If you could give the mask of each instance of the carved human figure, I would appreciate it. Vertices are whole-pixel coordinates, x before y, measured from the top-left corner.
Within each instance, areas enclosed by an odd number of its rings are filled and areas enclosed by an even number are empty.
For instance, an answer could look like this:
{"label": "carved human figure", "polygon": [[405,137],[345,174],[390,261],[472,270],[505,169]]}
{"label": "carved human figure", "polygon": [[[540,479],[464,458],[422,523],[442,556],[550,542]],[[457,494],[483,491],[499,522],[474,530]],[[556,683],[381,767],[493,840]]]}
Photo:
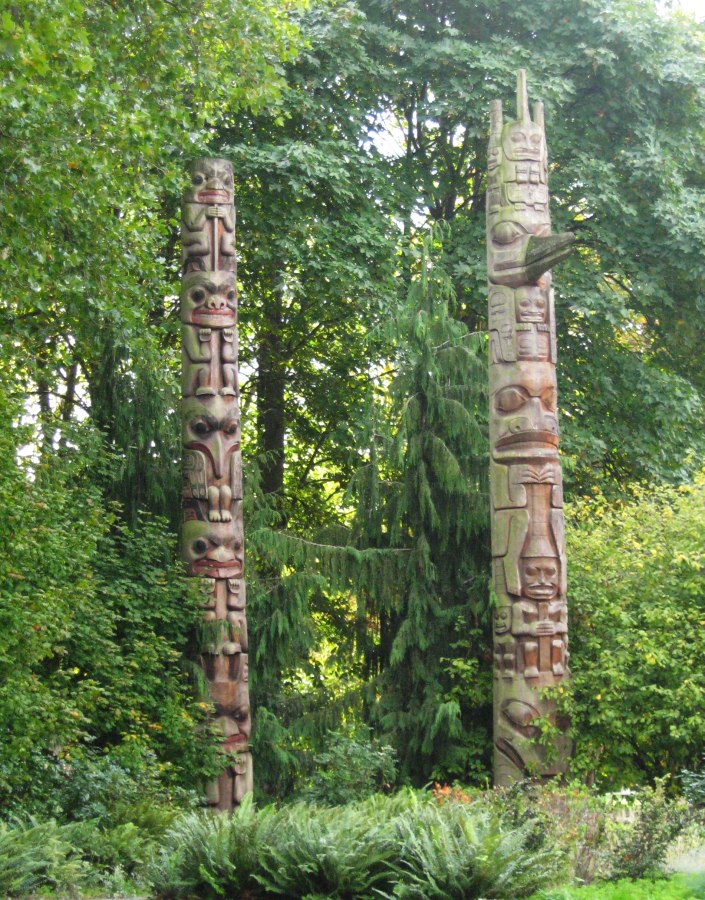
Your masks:
{"label": "carved human figure", "polygon": [[182,227],[181,232],[184,270],[233,269],[235,254],[234,241],[235,219],[233,205],[233,177],[231,163],[218,159],[197,159],[191,165],[191,183],[184,194],[182,212]]}

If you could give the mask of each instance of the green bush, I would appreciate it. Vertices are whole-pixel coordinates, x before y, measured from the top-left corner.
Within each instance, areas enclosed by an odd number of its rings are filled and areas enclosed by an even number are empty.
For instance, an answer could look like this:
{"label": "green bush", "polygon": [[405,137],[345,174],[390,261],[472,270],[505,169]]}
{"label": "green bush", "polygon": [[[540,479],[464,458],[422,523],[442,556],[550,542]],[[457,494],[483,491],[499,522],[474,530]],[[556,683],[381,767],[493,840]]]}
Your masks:
{"label": "green bush", "polygon": [[675,777],[705,753],[705,582],[705,474],[690,485],[635,491],[631,501],[610,505],[601,497],[571,507],[568,545],[571,642],[572,696],[565,704],[572,720],[575,750],[571,768],[575,775],[610,790],[650,783],[668,773]]}
{"label": "green bush", "polygon": [[589,883],[603,872],[608,810],[602,797],[583,786],[559,787],[525,780],[507,788],[496,789],[485,796],[495,812],[508,828],[528,828],[527,845],[530,849],[545,845],[557,848],[564,854],[568,875],[579,883]]}
{"label": "green bush", "polygon": [[368,897],[378,893],[388,897],[393,883],[398,845],[391,825],[393,821],[381,815],[371,815],[365,806],[353,805],[335,808],[318,808],[305,804],[297,804],[277,812],[270,823],[269,839],[261,848],[261,871],[255,878],[270,893],[285,897]]}
{"label": "green bush", "polygon": [[655,788],[644,788],[636,795],[631,807],[631,816],[626,822],[614,824],[610,831],[605,860],[605,878],[611,880],[665,877],[666,872],[666,857],[669,847],[679,832],[683,829],[688,817],[688,810],[685,802],[668,800],[662,783],[657,783]]}
{"label": "green bush", "polygon": [[246,797],[241,806],[229,817],[209,812],[192,812],[178,819],[164,837],[157,853],[147,870],[146,877],[159,897],[192,897],[205,898],[237,895],[241,892],[258,889],[254,876],[258,870],[261,845],[260,831],[267,831],[268,811],[258,813],[253,809],[251,797]]}
{"label": "green bush", "polygon": [[529,849],[532,840],[533,822],[527,822],[519,828],[509,829],[503,828],[499,819],[478,804],[469,804],[450,801],[441,805],[425,803],[401,817],[396,825],[400,840],[401,874],[393,895],[402,898],[456,898],[462,900],[469,897],[516,898],[528,896],[540,886],[554,882],[563,868],[563,855],[555,849],[544,847]]}
{"label": "green bush", "polygon": [[26,823],[5,824],[0,822],[0,895],[6,897],[22,896],[43,888],[74,891],[86,882],[88,870],[78,851],[74,848],[75,826],[59,825],[53,819],[40,823],[31,820]]}
{"label": "green bush", "polygon": [[309,784],[304,792],[305,799],[315,803],[334,805],[342,805],[386,789],[395,783],[397,775],[397,761],[394,749],[372,738],[368,728],[361,727],[351,736],[336,732],[331,734],[324,750],[315,755],[313,761],[314,770]]}
{"label": "green bush", "polygon": [[700,768],[696,770],[685,769],[681,770],[680,779],[683,789],[684,796],[694,805],[701,808],[705,805],[705,757],[703,757]]}
{"label": "green bush", "polygon": [[343,807],[321,807],[301,802],[284,808],[267,807],[257,813],[248,800],[230,819],[205,813],[190,814],[177,821],[164,838],[148,877],[154,891],[161,897],[214,898],[220,896],[311,898],[428,897],[521,897],[555,880],[564,856],[553,848],[528,846],[534,823],[529,822],[517,829],[507,828],[483,802],[466,803],[450,800],[440,803],[433,796],[406,790],[390,796],[377,795]]}
{"label": "green bush", "polygon": [[[193,696],[191,681],[182,665],[192,629],[199,618],[199,600],[176,559],[176,538],[161,519],[144,514],[131,529],[120,523],[119,510],[105,502],[89,471],[101,456],[99,441],[86,432],[76,437],[85,453],[60,455],[51,462],[18,459],[18,447],[28,436],[20,429],[7,429],[0,434],[0,518],[0,756],[0,808],[7,814],[61,818],[67,786],[106,751],[132,774],[147,767],[163,791],[211,773],[217,757],[213,741],[198,725],[207,713]],[[0,414],[13,418],[5,397],[0,398]]]}

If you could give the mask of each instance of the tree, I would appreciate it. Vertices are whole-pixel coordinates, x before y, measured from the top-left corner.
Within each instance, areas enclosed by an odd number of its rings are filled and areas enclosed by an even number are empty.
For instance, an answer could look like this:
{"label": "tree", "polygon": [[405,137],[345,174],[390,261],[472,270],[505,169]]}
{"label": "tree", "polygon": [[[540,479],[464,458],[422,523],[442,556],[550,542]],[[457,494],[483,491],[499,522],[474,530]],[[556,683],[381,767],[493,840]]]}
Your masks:
{"label": "tree", "polygon": [[[180,3],[178,11],[169,2],[83,4],[74,0],[48,0],[6,9],[0,20],[2,84],[0,88],[0,153],[6,183],[1,210],[6,223],[0,265],[5,290],[0,311],[5,365],[13,367],[29,401],[39,405],[40,445],[50,458],[63,422],[88,414],[115,455],[107,487],[133,518],[140,505],[174,515],[178,503],[173,469],[178,458],[174,384],[177,367],[174,305],[176,220],[185,159],[206,151],[215,119],[228,118],[245,108],[275,104],[282,84],[280,61],[295,52],[296,34],[289,5],[259,0],[234,5],[224,0]],[[223,32],[245,36],[236,42],[223,41]]]}

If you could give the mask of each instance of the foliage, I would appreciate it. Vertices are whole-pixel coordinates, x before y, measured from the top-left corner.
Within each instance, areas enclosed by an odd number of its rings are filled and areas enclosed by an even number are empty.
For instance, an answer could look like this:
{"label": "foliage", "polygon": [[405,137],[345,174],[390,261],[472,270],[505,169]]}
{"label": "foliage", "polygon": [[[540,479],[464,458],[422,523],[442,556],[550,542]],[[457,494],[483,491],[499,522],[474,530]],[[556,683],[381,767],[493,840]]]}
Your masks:
{"label": "foliage", "polygon": [[115,454],[103,484],[131,517],[145,503],[152,511],[174,515],[179,498],[172,478],[179,429],[173,414],[177,368],[173,298],[177,269],[174,239],[183,160],[207,152],[214,119],[276,103],[282,86],[281,61],[296,53],[297,33],[289,3],[250,0],[234,5],[226,0],[189,0],[176,6],[167,2],[85,4],[74,0],[31,0],[4,10],[0,24],[0,157],[7,185],[1,203],[5,223],[0,269],[7,290],[0,305],[3,357],[30,405],[39,405],[36,440],[50,459],[65,423],[88,415]]}
{"label": "foliage", "polygon": [[533,822],[510,830],[503,830],[498,821],[485,809],[476,810],[471,804],[450,802],[441,805],[427,804],[401,819],[397,826],[400,832],[402,877],[394,892],[395,896],[406,898],[462,898],[470,896],[504,898],[526,897],[539,886],[556,880],[561,871],[563,859],[560,852],[548,846],[530,849],[529,845]]}
{"label": "foliage", "polygon": [[201,814],[187,815],[168,833],[151,873],[151,884],[161,897],[212,897],[247,891],[248,896],[325,897],[425,897],[476,896],[466,891],[481,890],[486,897],[519,897],[554,879],[561,854],[546,848],[527,850],[525,829],[505,829],[486,807],[449,801],[439,805],[431,796],[407,791],[390,796],[375,795],[367,800],[340,807],[324,808],[302,803],[279,809],[269,807],[255,813],[247,801],[230,820]]}
{"label": "foliage", "polygon": [[705,683],[702,667],[705,612],[704,549],[702,537],[705,526],[705,479],[699,475],[693,484],[676,488],[666,487],[645,491],[634,489],[631,501],[609,506],[598,493],[593,500],[576,504],[570,513],[567,550],[570,568],[572,699],[566,704],[572,718],[575,747],[573,771],[612,788],[644,783],[669,772],[674,776],[703,754]]}
{"label": "foliage", "polygon": [[615,827],[608,843],[605,865],[609,880],[663,877],[666,871],[665,862],[669,846],[684,826],[687,816],[686,804],[667,800],[663,783],[658,783],[655,788],[642,788],[632,805],[633,818],[622,824],[618,823]]}
{"label": "foliage", "polygon": [[683,769],[680,774],[680,779],[683,789],[684,795],[690,803],[702,808],[705,803],[705,772],[703,772],[702,765],[703,760],[701,760],[701,765],[697,770]]}
{"label": "foliage", "polygon": [[558,849],[563,853],[570,878],[578,883],[588,883],[604,874],[604,852],[609,814],[602,797],[583,786],[560,787],[553,785],[541,785],[531,781],[517,783],[509,788],[499,788],[486,795],[493,811],[510,828],[524,827],[528,829],[527,844],[530,849],[544,845]]}
{"label": "foliage", "polygon": [[655,881],[648,879],[635,881],[630,878],[607,884],[597,884],[586,887],[568,887],[541,891],[532,896],[531,900],[584,900],[633,900],[636,896],[643,900],[685,900],[705,897],[705,878],[701,876],[691,876],[679,875],[666,880]]}
{"label": "foliage", "polygon": [[304,793],[305,798],[314,803],[329,805],[341,805],[361,799],[376,792],[389,788],[395,783],[397,774],[396,753],[392,748],[371,737],[369,729],[361,728],[351,736],[334,732],[328,736],[327,746],[313,756],[313,774]]}
{"label": "foliage", "polygon": [[358,510],[352,527],[357,546],[377,548],[404,561],[395,583],[382,592],[374,584],[357,593],[366,615],[379,624],[361,635],[366,670],[375,676],[376,701],[371,711],[384,733],[394,736],[403,775],[413,781],[485,773],[490,677],[484,654],[490,612],[485,600],[488,560],[484,539],[487,527],[487,490],[483,459],[486,413],[474,379],[484,379],[483,343],[453,316],[454,293],[442,257],[444,231],[440,227],[428,236],[415,255],[408,299],[394,326],[398,351],[388,397],[379,398],[370,429],[368,456],[353,485]]}
{"label": "foliage", "polygon": [[234,812],[232,816],[223,816],[208,812],[190,813],[179,819],[163,838],[159,850],[147,871],[147,878],[159,896],[172,897],[209,897],[228,896],[256,888],[255,874],[258,870],[258,859],[261,846],[260,831],[267,829],[268,814],[255,812],[250,796]]}
{"label": "foliage", "polygon": [[[194,730],[206,713],[192,697],[190,681],[180,662],[198,613],[198,603],[173,561],[174,538],[161,521],[144,514],[134,530],[118,522],[115,509],[106,505],[85,474],[91,459],[75,460],[69,456],[35,466],[17,461],[16,452],[21,433],[6,428],[0,437],[0,503],[7,512],[0,522],[0,536],[6,549],[0,562],[0,624],[4,636],[0,651],[0,793],[4,811],[33,811],[59,816],[82,796],[94,798],[109,783],[113,764],[122,767],[124,778],[142,787],[150,780],[152,797],[178,781],[192,786],[193,778],[215,764],[211,738]],[[74,777],[82,785],[80,794],[70,792]],[[104,749],[115,753],[100,763]],[[83,793],[89,782],[97,783],[94,790]]]}
{"label": "foliage", "polygon": [[30,821],[25,824],[8,825],[0,822],[0,892],[7,897],[29,894],[43,887],[49,887],[61,890],[73,890],[84,883],[88,870],[73,845],[75,827],[58,825],[53,819],[42,822]]}

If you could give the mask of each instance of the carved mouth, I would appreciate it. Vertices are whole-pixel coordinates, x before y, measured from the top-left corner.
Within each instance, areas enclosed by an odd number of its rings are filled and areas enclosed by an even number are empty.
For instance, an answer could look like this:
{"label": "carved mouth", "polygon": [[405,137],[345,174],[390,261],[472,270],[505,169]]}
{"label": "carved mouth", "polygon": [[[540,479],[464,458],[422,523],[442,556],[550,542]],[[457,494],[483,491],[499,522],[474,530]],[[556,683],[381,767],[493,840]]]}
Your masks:
{"label": "carved mouth", "polygon": [[[523,442],[503,447],[495,447],[492,454],[494,459],[500,463],[534,464],[548,462],[554,462],[558,460],[558,447],[531,442]],[[534,483],[544,483],[542,482],[530,482]]]}
{"label": "carved mouth", "polygon": [[230,197],[228,192],[223,190],[208,190],[199,192],[196,196],[199,203],[230,203]]}
{"label": "carved mouth", "polygon": [[192,318],[195,321],[198,317],[209,316],[218,316],[225,317],[232,316],[233,310],[228,307],[224,309],[205,309],[194,311]]}
{"label": "carved mouth", "polygon": [[559,440],[558,435],[552,432],[546,431],[526,431],[516,433],[500,438],[495,445],[497,449],[506,446],[516,444],[534,444],[537,448],[547,444],[553,447],[557,447]]}
{"label": "carved mouth", "polygon": [[552,599],[555,592],[555,587],[550,585],[546,586],[527,586],[526,593],[531,599],[546,600]]}
{"label": "carved mouth", "polygon": [[242,563],[238,560],[234,558],[230,560],[222,561],[212,560],[206,558],[195,561],[192,565],[193,571],[197,574],[201,574],[207,577],[222,578],[227,578],[238,577],[242,572]]}
{"label": "carved mouth", "polygon": [[230,736],[223,741],[223,747],[226,751],[239,746],[246,744],[247,742],[245,735],[241,734],[238,734]]}

